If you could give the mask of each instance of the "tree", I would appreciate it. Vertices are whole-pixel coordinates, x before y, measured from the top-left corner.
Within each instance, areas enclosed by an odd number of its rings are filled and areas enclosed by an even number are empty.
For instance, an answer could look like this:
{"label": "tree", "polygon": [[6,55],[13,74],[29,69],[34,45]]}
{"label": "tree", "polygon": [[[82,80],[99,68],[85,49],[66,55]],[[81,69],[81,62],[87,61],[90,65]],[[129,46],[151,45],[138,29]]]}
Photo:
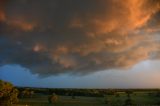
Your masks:
{"label": "tree", "polygon": [[26,98],[31,97],[29,98],[33,97],[34,93],[35,92],[31,90],[27,88],[21,92],[21,97],[25,98],[24,97]]}
{"label": "tree", "polygon": [[30,91],[30,97],[32,98],[34,94],[34,91]]}
{"label": "tree", "polygon": [[54,104],[57,103],[58,99],[58,96],[54,93],[52,95],[48,97],[49,104],[50,103]]}
{"label": "tree", "polygon": [[14,87],[11,83],[0,80],[0,106],[9,106],[13,104],[18,102],[18,97],[17,99],[18,94],[18,90],[15,88]]}
{"label": "tree", "polygon": [[130,95],[133,94],[133,91],[129,90],[127,90],[126,93],[128,97],[129,99],[130,97]]}

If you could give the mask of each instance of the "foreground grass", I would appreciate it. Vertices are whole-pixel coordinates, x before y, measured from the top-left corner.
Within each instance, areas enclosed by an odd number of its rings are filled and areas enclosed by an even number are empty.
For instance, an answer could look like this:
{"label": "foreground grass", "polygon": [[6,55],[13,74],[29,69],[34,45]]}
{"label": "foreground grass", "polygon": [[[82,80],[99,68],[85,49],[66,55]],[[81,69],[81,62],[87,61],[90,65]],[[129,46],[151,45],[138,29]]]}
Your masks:
{"label": "foreground grass", "polygon": [[[59,101],[55,104],[54,104],[55,106],[105,106],[102,100],[102,98],[88,97],[77,97],[74,99],[70,98],[72,97],[66,96],[59,96]],[[48,103],[48,96],[44,96],[46,95],[40,97],[36,97],[30,98],[20,99],[20,103],[18,103],[22,105],[37,106],[53,106],[53,105],[53,104],[52,104]]]}
{"label": "foreground grass", "polygon": [[[105,104],[104,100],[106,99],[103,97],[77,97],[74,99],[71,98],[71,96],[59,96],[59,100],[56,104],[52,104],[48,103],[48,97],[47,95],[37,94],[35,95],[31,98],[26,98],[20,99],[19,106],[21,105],[34,106],[108,106],[106,105],[113,106],[124,106],[125,102],[126,98],[127,100],[127,96],[126,94],[121,92],[118,97],[114,95],[107,95],[106,97],[109,102],[107,103],[109,104]],[[151,106],[153,105],[160,106],[160,105],[157,105],[158,101],[160,101],[160,98],[153,96],[148,95],[148,93],[146,92],[136,92],[132,94],[131,93],[131,97],[133,104],[133,105],[144,106]]]}

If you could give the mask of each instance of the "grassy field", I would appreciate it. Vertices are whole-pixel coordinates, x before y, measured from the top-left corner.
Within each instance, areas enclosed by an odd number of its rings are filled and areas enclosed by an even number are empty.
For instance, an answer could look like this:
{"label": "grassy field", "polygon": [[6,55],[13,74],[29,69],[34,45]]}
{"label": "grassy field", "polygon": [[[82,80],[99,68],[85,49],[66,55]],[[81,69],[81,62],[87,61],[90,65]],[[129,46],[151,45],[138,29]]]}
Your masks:
{"label": "grassy field", "polygon": [[[108,106],[106,105],[113,106],[123,106],[125,105],[125,101],[127,98],[127,97],[126,93],[122,92],[120,92],[119,91],[118,96],[114,95],[106,95],[106,97],[92,97],[76,96],[73,100],[71,96],[58,96],[58,102],[55,104],[50,104],[48,101],[48,95],[36,94],[31,98],[26,98],[20,99],[19,106],[23,105],[32,106]],[[158,97],[149,95],[149,93],[147,92],[134,92],[134,93],[130,95],[130,97],[132,100],[133,105],[144,106],[160,106],[160,105],[156,104],[160,101],[160,98]],[[107,98],[108,104],[105,104],[105,101]]]}
{"label": "grassy field", "polygon": [[[71,97],[65,96],[59,96],[59,101],[54,105],[57,106],[105,106],[105,105],[102,100],[102,98],[88,97],[76,97],[76,99],[72,99]],[[20,104],[23,105],[21,104],[25,105],[27,104],[29,106],[53,106],[53,104],[48,103],[48,101],[47,96],[41,96],[43,97],[39,97],[30,99],[21,99],[19,104]]]}

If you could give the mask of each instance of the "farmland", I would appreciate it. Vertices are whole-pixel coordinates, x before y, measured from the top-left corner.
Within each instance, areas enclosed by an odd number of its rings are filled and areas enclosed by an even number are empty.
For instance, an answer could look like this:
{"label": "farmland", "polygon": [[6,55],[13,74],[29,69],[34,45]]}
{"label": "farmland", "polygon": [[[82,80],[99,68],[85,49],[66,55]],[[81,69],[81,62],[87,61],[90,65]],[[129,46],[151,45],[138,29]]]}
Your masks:
{"label": "farmland", "polygon": [[[55,89],[31,89],[35,91],[35,93],[31,96],[33,97],[24,97],[19,99],[19,101],[18,105],[38,106],[54,106],[52,105],[59,106],[108,106],[106,105],[113,106],[120,106],[131,105],[150,106],[155,105],[159,106],[160,104],[160,99],[159,90],[129,90],[131,89],[125,90],[115,90],[107,89],[105,90],[95,89]],[[57,95],[58,99],[56,103],[50,103],[48,102],[48,98],[51,94],[49,93],[53,92],[51,93],[55,92]],[[127,101],[129,97],[131,103],[128,103]]]}
{"label": "farmland", "polygon": [[0,106],[136,106],[160,106],[160,89],[86,89],[56,88],[42,88],[22,87],[14,87],[11,83],[3,81],[0,81]]}

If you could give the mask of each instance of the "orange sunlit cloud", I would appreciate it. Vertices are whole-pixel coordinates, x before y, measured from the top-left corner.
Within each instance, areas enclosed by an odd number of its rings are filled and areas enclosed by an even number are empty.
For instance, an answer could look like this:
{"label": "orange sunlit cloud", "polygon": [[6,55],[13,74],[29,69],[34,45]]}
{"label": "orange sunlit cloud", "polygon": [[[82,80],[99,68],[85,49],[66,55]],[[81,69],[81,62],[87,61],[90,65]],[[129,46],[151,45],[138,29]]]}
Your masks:
{"label": "orange sunlit cloud", "polygon": [[12,21],[8,20],[7,23],[9,25],[13,27],[15,27],[21,30],[26,31],[30,31],[35,30],[33,29],[37,26],[36,25],[35,23],[27,22],[26,22],[22,20],[10,20]]}
{"label": "orange sunlit cloud", "polygon": [[5,9],[4,8],[8,0],[0,0],[0,21],[5,21],[6,20],[6,16],[4,11]]}
{"label": "orange sunlit cloud", "polygon": [[[70,2],[55,0],[49,0],[45,2],[45,3],[41,0],[37,3],[36,1],[22,1],[16,0],[13,2],[9,2],[4,8],[0,10],[0,20],[3,21],[3,33],[7,43],[8,43],[6,48],[10,48],[15,49],[12,51],[20,51],[22,55],[18,56],[14,53],[6,58],[6,64],[14,64],[14,62],[24,66],[30,69],[34,72],[42,74],[46,74],[41,70],[46,68],[47,72],[52,74],[57,73],[69,72],[78,73],[91,73],[96,71],[112,69],[125,68],[131,67],[140,62],[148,59],[152,59],[157,57],[159,53],[159,44],[160,40],[158,36],[159,32],[160,25],[159,21],[160,2],[153,0],[126,0],[122,1],[118,0],[88,0],[81,2],[74,1]],[[22,41],[21,45],[17,45],[18,41]],[[7,52],[7,51],[4,47],[2,51]],[[17,34],[22,36],[13,36]]]}
{"label": "orange sunlit cloud", "polygon": [[4,13],[1,11],[0,12],[0,21],[5,21],[6,18]]}

